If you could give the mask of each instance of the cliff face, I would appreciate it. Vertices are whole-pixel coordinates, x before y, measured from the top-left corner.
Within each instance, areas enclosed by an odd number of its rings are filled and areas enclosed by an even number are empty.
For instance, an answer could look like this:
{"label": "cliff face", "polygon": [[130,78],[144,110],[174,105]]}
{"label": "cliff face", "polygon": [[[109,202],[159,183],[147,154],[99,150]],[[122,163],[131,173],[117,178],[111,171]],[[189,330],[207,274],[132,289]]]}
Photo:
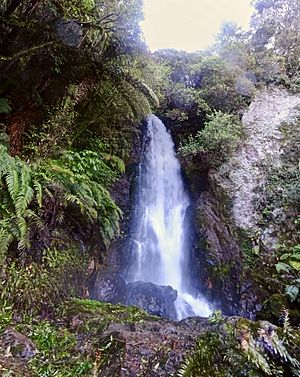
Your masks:
{"label": "cliff face", "polygon": [[242,121],[248,136],[245,142],[233,157],[216,172],[211,174],[211,179],[215,181],[217,185],[227,192],[232,201],[232,218],[236,227],[240,228],[253,234],[258,232],[266,246],[272,246],[263,234],[266,230],[266,228],[262,233],[259,225],[260,217],[260,211],[257,210],[257,204],[260,199],[260,192],[263,192],[267,182],[270,167],[274,170],[282,166],[282,156],[284,153],[284,136],[282,128],[284,123],[293,124],[300,115],[300,95],[290,95],[286,90],[273,89],[259,93],[243,116]]}
{"label": "cliff face", "polygon": [[[291,205],[286,203],[288,174],[297,174],[298,165],[295,158],[299,137],[300,95],[293,95],[284,90],[276,89],[268,89],[257,94],[247,111],[243,115],[242,120],[247,136],[234,155],[217,170],[208,171],[208,189],[200,193],[195,183],[202,166],[195,170],[188,169],[187,174],[192,184],[193,190],[197,197],[197,223],[205,241],[199,247],[203,265],[201,277],[206,287],[206,293],[213,296],[226,313],[244,315],[253,318],[260,307],[260,303],[270,294],[267,281],[263,281],[268,274],[269,262],[274,255],[276,244],[283,237],[289,222],[292,228],[293,210]],[[204,245],[205,252],[201,251]]]}

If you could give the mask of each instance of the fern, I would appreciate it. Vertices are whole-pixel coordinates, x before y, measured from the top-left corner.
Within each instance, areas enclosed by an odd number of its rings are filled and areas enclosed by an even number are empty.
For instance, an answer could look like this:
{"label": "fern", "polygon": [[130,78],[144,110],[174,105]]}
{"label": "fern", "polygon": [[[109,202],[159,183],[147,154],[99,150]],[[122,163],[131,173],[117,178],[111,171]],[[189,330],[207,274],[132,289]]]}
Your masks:
{"label": "fern", "polygon": [[[24,249],[29,247],[28,227],[29,214],[28,209],[34,198],[34,193],[38,193],[38,201],[41,202],[41,185],[39,188],[39,183],[35,181],[31,168],[24,162],[9,155],[5,147],[0,145],[0,158],[1,166],[0,170],[1,194],[1,206],[2,210],[0,214],[1,226],[0,231],[2,232],[1,243],[3,247],[7,250],[9,246],[14,239],[18,242],[18,249]],[[38,187],[38,192],[33,188]]]}
{"label": "fern", "polygon": [[192,356],[188,357],[182,365],[178,372],[178,377],[190,377],[205,376],[215,377],[223,375],[220,372],[220,371],[216,362],[217,351],[220,346],[220,339],[217,334],[211,333],[206,333],[203,337],[198,340],[196,348]]}
{"label": "fern", "polygon": [[269,358],[265,354],[264,349],[254,340],[252,335],[250,333],[248,343],[248,347],[249,347],[246,353],[246,358],[247,356],[248,361],[255,365],[258,369],[260,369],[267,375],[273,375],[272,370],[270,364]]}
{"label": "fern", "polygon": [[36,197],[39,207],[42,207],[42,203],[43,193],[42,186],[39,182],[35,180],[33,183],[33,186],[35,191]]}
{"label": "fern", "polygon": [[77,207],[80,213],[87,216],[90,221],[98,223],[100,234],[105,245],[108,246],[110,241],[119,229],[119,222],[121,215],[121,211],[116,205],[112,199],[106,187],[108,187],[124,169],[124,163],[117,157],[105,154],[98,154],[93,151],[86,150],[79,152],[69,151],[64,153],[59,160],[50,160],[44,165],[40,167],[40,176],[43,181],[44,186],[51,188],[51,184],[55,183],[60,185],[63,191],[66,204],[66,211],[68,211],[67,206],[70,205]]}
{"label": "fern", "polygon": [[212,331],[202,334],[197,343],[195,350],[189,355],[183,363],[178,373],[178,377],[221,377],[225,376],[246,377],[283,376],[288,375],[299,376],[300,367],[300,363],[297,359],[298,337],[298,331],[292,328],[289,323],[288,314],[285,310],[284,317],[283,332],[275,326],[267,322],[259,322],[260,328],[258,329],[251,321],[245,322],[245,319],[237,319],[234,323],[231,317],[227,322],[224,318],[222,322],[218,324],[218,328]]}
{"label": "fern", "polygon": [[[111,198],[107,188],[124,169],[124,162],[117,157],[102,153],[98,154],[92,151],[73,152],[68,150],[59,160],[48,160],[44,164],[31,167],[19,159],[10,156],[4,147],[0,145],[0,180],[1,184],[0,199],[0,246],[6,251],[14,239],[16,241],[20,250],[29,248],[29,234],[30,224],[36,224],[38,229],[43,229],[44,224],[37,211],[39,206],[42,210],[43,195],[51,196],[57,200],[61,200],[64,215],[72,208],[76,209],[91,222],[98,225],[100,234],[104,244],[108,246],[110,241],[119,229],[119,222],[121,215],[121,211]],[[61,198],[56,197],[58,187],[62,194]],[[62,222],[63,218],[56,220]]]}
{"label": "fern", "polygon": [[13,239],[13,238],[12,234],[8,232],[5,228],[1,228],[1,221],[0,224],[0,261],[2,266],[5,256],[5,255],[8,250],[9,246]]}

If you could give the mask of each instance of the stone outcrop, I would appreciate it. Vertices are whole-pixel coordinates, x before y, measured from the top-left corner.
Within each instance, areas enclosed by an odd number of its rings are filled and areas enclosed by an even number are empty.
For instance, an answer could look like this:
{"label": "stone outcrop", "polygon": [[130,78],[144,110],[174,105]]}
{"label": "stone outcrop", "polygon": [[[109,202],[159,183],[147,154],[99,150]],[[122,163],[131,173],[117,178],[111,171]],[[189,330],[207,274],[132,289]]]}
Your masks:
{"label": "stone outcrop", "polygon": [[[260,275],[260,271],[245,271],[243,264],[249,257],[253,260],[246,263],[254,269],[263,267],[256,265],[255,258],[263,252],[271,254],[278,239],[278,235],[285,217],[282,208],[276,209],[275,220],[261,225],[261,210],[259,200],[264,197],[270,168],[277,168],[281,166],[284,145],[282,128],[286,123],[291,124],[300,118],[300,95],[294,95],[285,90],[271,88],[258,93],[249,107],[245,112],[242,119],[246,134],[246,138],[232,157],[218,169],[207,171],[206,160],[187,162],[184,167],[194,198],[196,213],[196,253],[200,260],[200,279],[204,288],[204,292],[227,314],[235,314],[253,318],[260,308],[260,304],[268,295],[268,288],[253,280],[254,274]],[[199,177],[205,178],[206,184],[199,185]]]}
{"label": "stone outcrop", "polygon": [[127,295],[126,304],[140,307],[149,313],[149,314],[172,319],[176,319],[176,312],[175,308],[174,303],[177,298],[177,291],[169,286],[161,286],[148,282],[135,282],[127,284]]}
{"label": "stone outcrop", "polygon": [[[232,204],[232,208],[230,213],[235,226],[253,234],[260,231],[258,224],[260,216],[256,206],[267,179],[268,170],[267,166],[277,167],[281,167],[281,158],[283,151],[282,141],[283,137],[282,127],[284,123],[292,123],[300,117],[300,95],[292,95],[287,90],[273,88],[261,92],[257,95],[247,111],[243,114],[242,121],[247,135],[246,139],[237,152],[216,172],[211,172],[210,179],[228,195]],[[265,240],[266,246],[273,247],[273,242],[262,235],[262,240]]]}
{"label": "stone outcrop", "polygon": [[34,343],[27,337],[13,328],[14,327],[8,327],[0,336],[1,345],[4,350],[6,357],[10,357],[21,360],[29,360],[35,356],[38,352],[36,347]]}
{"label": "stone outcrop", "polygon": [[[70,371],[75,375],[106,377],[175,377],[182,368],[188,369],[193,376],[209,377],[214,376],[216,371],[223,375],[240,376],[247,370],[252,375],[268,375],[261,372],[261,365],[268,367],[269,363],[283,370],[286,376],[292,375],[291,370],[299,370],[300,335],[298,329],[293,329],[293,337],[286,339],[281,329],[266,321],[253,322],[241,317],[224,317],[216,313],[209,318],[192,317],[178,322],[151,316],[138,308],[115,305],[88,300],[74,299],[65,303],[63,314],[58,322],[44,320],[41,324],[26,324],[18,323],[18,328],[21,332],[15,330],[11,325],[6,328],[0,338],[0,375],[11,375],[31,377],[51,369],[50,374],[64,376]],[[63,340],[61,346],[68,344],[68,351],[60,349],[49,334]],[[44,338],[42,333],[37,337],[35,332],[39,326],[46,326],[49,331]],[[261,359],[264,364],[256,361]],[[65,368],[66,363],[70,369]]]}
{"label": "stone outcrop", "polygon": [[144,310],[151,315],[154,315],[171,319],[176,319],[176,312],[174,303],[177,298],[177,291],[169,286],[162,286],[147,282],[140,281],[127,284],[121,275],[121,274],[107,268],[102,268],[96,272],[95,272],[91,280],[89,297],[94,300],[111,303],[112,304],[122,304],[130,306],[136,306]]}
{"label": "stone outcrop", "polygon": [[102,268],[95,273],[92,279],[90,291],[90,298],[96,300],[113,303],[113,304],[122,303],[126,302],[126,284],[124,280],[121,275],[108,269]]}
{"label": "stone outcrop", "polygon": [[198,338],[203,332],[208,331],[212,328],[207,319],[196,317],[177,322],[147,315],[144,311],[134,307],[125,307],[106,304],[99,302],[78,301],[74,300],[66,308],[68,326],[72,332],[80,334],[79,338],[78,350],[84,349],[87,353],[92,353],[95,347],[102,349],[100,363],[94,372],[97,377],[125,376],[135,377],[140,376],[151,377],[176,376],[179,368],[184,359],[195,346]]}

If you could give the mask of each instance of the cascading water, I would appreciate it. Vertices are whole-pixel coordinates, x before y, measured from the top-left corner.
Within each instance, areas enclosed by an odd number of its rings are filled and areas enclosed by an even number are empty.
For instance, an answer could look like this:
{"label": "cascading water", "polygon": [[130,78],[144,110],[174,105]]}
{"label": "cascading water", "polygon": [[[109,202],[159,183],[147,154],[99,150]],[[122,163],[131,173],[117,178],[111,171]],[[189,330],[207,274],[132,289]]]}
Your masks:
{"label": "cascading water", "polygon": [[143,155],[138,178],[136,198],[135,225],[131,231],[130,237],[135,246],[133,259],[127,281],[142,281],[149,282],[159,285],[168,285],[177,290],[178,297],[175,303],[176,312],[178,320],[194,315],[208,316],[211,312],[205,300],[193,292],[190,285],[188,263],[190,256],[190,247],[188,232],[187,210],[190,205],[190,201],[188,195],[184,189],[179,163],[176,157],[172,140],[163,123],[156,116],[152,115],[148,118],[146,136],[144,140]]}

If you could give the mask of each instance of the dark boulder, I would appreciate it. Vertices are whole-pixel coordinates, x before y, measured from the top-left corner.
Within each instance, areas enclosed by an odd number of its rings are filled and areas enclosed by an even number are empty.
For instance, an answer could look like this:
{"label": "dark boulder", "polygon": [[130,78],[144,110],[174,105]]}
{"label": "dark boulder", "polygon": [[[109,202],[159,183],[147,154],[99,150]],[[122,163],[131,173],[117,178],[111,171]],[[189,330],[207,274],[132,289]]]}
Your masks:
{"label": "dark boulder", "polygon": [[149,313],[149,314],[172,319],[176,319],[176,312],[174,303],[177,298],[177,291],[169,286],[162,286],[158,285],[148,282],[143,282],[139,281],[137,282],[129,283],[127,286],[127,297],[126,304],[140,307]]}
{"label": "dark boulder", "polygon": [[34,343],[28,338],[24,335],[13,328],[9,326],[2,334],[0,338],[0,342],[1,346],[5,351],[6,357],[19,358],[24,360],[28,360],[34,357],[38,352],[36,347]]}
{"label": "dark boulder", "polygon": [[57,22],[56,29],[58,34],[60,38],[64,43],[70,47],[77,47],[81,44],[83,37],[83,30],[80,24],[77,22],[73,20],[61,20]]}
{"label": "dark boulder", "polygon": [[115,304],[120,303],[125,303],[126,293],[126,284],[124,280],[121,275],[117,273],[110,270],[101,269],[95,273],[92,279],[90,290],[90,298],[95,300],[107,302]]}

